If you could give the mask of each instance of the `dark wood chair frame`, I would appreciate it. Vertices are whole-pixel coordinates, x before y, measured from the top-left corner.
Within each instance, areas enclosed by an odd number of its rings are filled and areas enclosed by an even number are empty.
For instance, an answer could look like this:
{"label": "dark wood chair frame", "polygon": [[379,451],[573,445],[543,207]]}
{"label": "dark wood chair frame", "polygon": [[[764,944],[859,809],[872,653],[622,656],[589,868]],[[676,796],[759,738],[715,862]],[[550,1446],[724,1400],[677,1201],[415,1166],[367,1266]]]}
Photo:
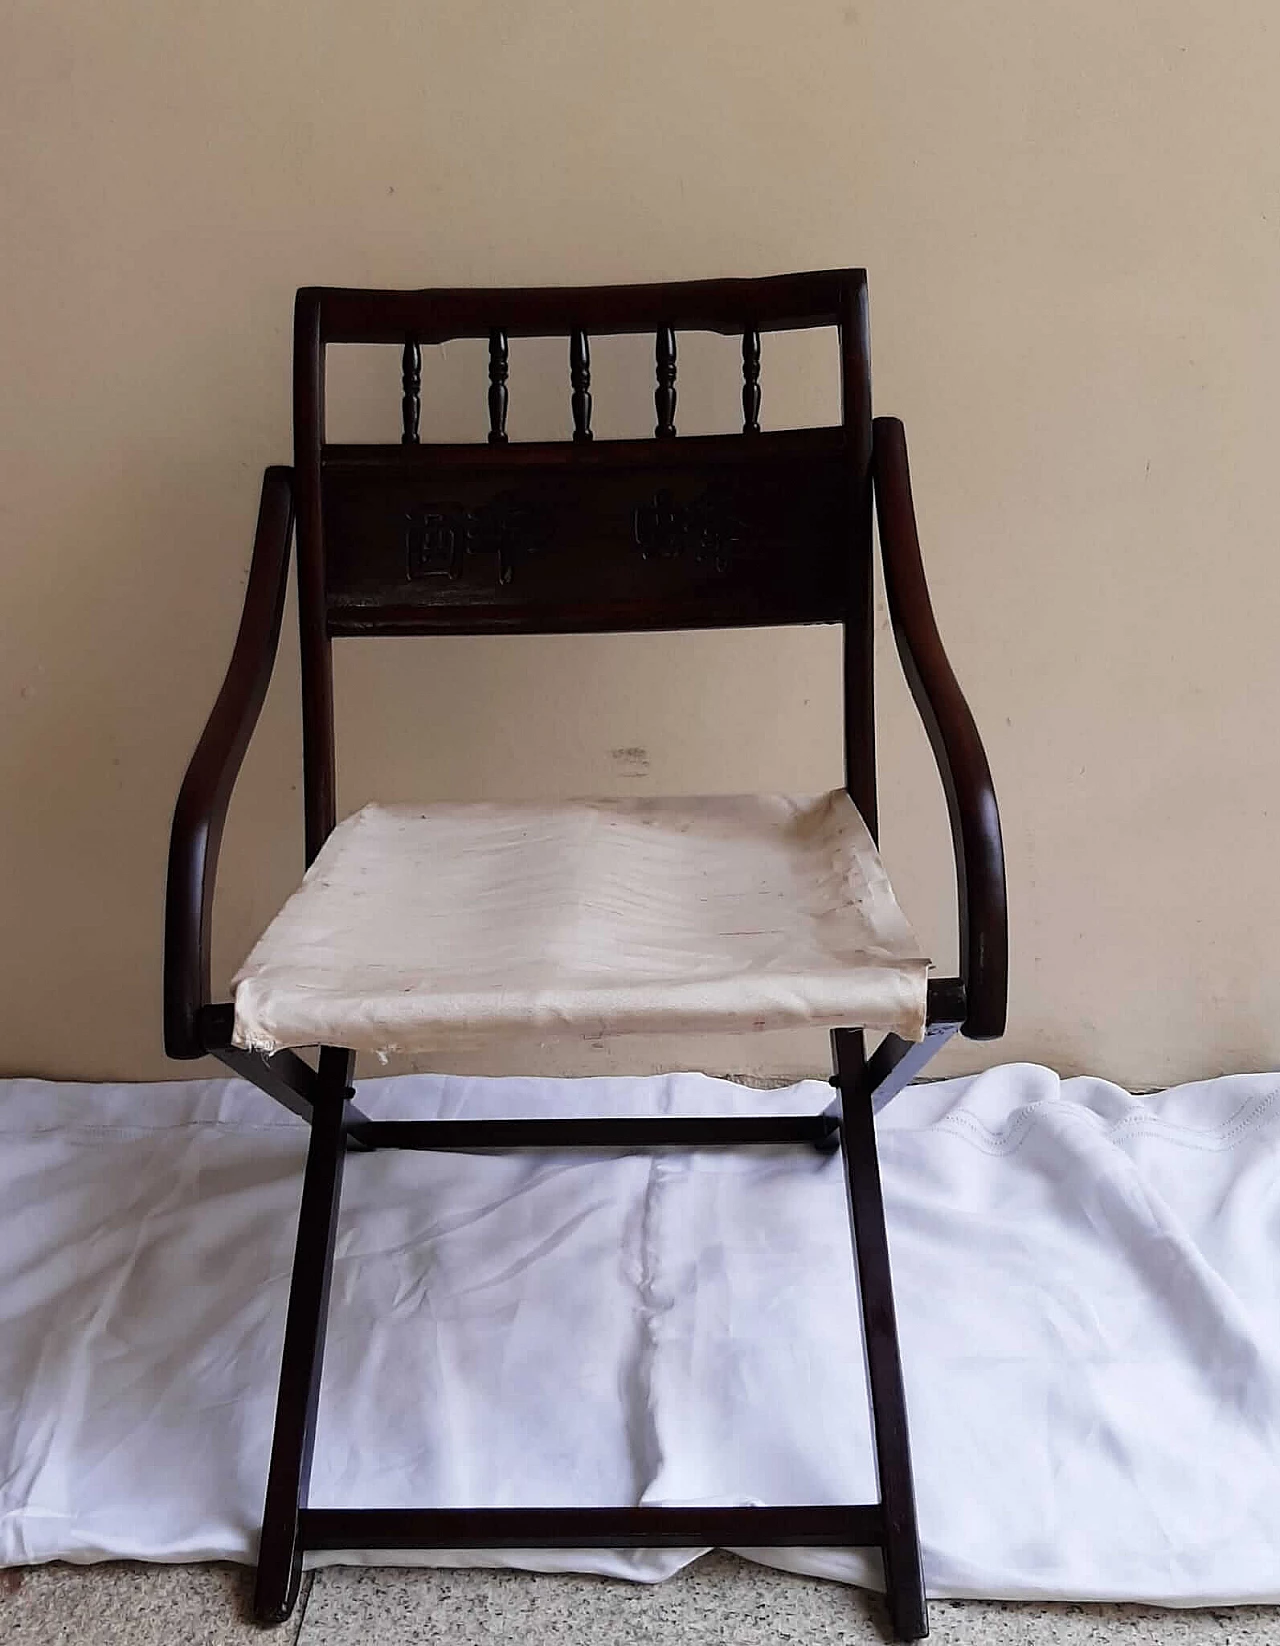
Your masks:
{"label": "dark wood chair frame", "polygon": [[[311,1124],[257,1574],[254,1615],[265,1624],[288,1618],[298,1593],[303,1550],[619,1546],[879,1546],[891,1619],[899,1639],[923,1638],[928,1627],[873,1115],[956,1033],[983,1040],[1004,1032],[1007,984],[1007,922],[1001,829],[988,761],[936,629],[919,549],[902,424],[872,417],[865,271],[849,270],[750,280],[572,289],[378,291],[301,289],[295,315],[295,465],[266,469],[243,614],[225,680],[186,774],[173,821],[165,912],[165,1043],[173,1058],[215,1057]],[[323,1046],[314,1067],[294,1051],[260,1055],[231,1045],[233,1008],[210,995],[213,886],[227,804],[274,667],[296,520],[303,715],[306,862],[312,861],[335,824],[331,640],[340,635],[651,630],[825,622],[844,626],[845,785],[874,836],[877,829],[873,679],[872,524],[874,492],[889,613],[903,667],[935,755],[951,820],[958,893],[960,975],[929,982],[927,1034],[916,1044],[890,1033],[869,1056],[858,1026],[832,1032],[835,1100],[822,1114],[800,1117],[369,1121],[354,1104],[352,1051]],[[710,1508],[312,1509],[308,1489],[343,1163],[348,1150],[705,1147],[801,1143],[842,1155],[862,1306],[880,1499],[871,1505]],[[842,367],[842,422],[833,428],[760,430],[760,332],[803,327],[836,327]],[[400,445],[342,446],[324,440],[324,352],[330,343],[392,343],[402,347],[403,437]],[[418,443],[422,345],[460,337],[489,338],[488,443],[461,446]],[[743,336],[742,433],[675,439],[677,329]],[[590,335],[649,332],[655,336],[655,440],[595,441],[591,430]],[[511,445],[506,438],[509,336],[568,335],[572,440]]]}

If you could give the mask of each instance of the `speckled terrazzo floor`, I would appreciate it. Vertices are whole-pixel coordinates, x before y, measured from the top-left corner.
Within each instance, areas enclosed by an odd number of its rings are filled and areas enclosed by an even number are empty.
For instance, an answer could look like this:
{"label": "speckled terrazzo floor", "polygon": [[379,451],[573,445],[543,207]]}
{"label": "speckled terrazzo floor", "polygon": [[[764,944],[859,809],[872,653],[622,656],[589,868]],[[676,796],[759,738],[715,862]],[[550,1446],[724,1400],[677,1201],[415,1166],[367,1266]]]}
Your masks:
{"label": "speckled terrazzo floor", "polygon": [[[243,1646],[250,1641],[279,1646],[411,1646],[561,1643],[565,1646],[603,1646],[631,1640],[646,1646],[771,1646],[775,1643],[881,1643],[889,1637],[879,1599],[847,1587],[777,1572],[718,1554],[704,1558],[665,1584],[646,1586],[590,1578],[476,1570],[447,1571],[331,1568],[308,1579],[294,1619],[277,1631],[261,1632],[248,1622],[249,1573],[231,1566],[55,1566],[0,1573],[0,1641],[17,1646]],[[931,1606],[932,1638],[939,1646],[1003,1646],[1040,1641],[1065,1646],[1118,1642],[1126,1646],[1238,1646],[1280,1642],[1280,1608],[1246,1608],[1191,1612],[1127,1606],[1033,1605],[943,1601]]]}

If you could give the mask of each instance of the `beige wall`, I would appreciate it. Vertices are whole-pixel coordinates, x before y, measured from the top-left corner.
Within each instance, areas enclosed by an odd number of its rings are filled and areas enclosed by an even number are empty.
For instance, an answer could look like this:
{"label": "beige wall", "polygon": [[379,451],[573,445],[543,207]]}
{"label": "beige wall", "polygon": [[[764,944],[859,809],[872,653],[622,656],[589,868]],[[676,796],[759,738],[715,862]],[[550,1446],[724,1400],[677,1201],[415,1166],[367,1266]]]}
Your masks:
{"label": "beige wall", "polygon": [[[1020,1057],[1141,1083],[1280,1064],[1276,587],[1280,477],[1280,32],[1265,2],[944,0],[444,0],[12,2],[1,21],[4,398],[0,1068],[62,1076],[165,1076],[158,1029],[162,870],[170,806],[235,630],[261,467],[289,457],[288,354],[296,285],[631,281],[864,263],[870,269],[877,408],[908,420],[929,570],[946,638],[987,740],[1006,818],[1013,919],[1013,1021],[1001,1048],[960,1048],[950,1068]],[[778,636],[345,643],[338,660],[344,808],[364,797],[827,785],[839,780],[832,636],[815,630]],[[295,646],[290,642],[232,812],[218,938],[223,976],[292,882],[300,855]],[[885,652],[884,847],[904,904],[944,965],[954,959],[945,829],[926,749]],[[821,416],[834,390],[829,359],[766,342],[765,407],[775,420]],[[513,431],[550,433],[565,421],[562,348],[512,347]],[[733,410],[732,352],[690,344],[681,354],[681,426],[728,426]],[[480,421],[479,359],[460,346],[428,366],[432,429],[472,433]],[[818,1068],[821,1042],[634,1050],[639,1061]],[[642,424],[648,366],[626,387],[627,346],[598,349],[596,403],[604,432]],[[395,424],[393,365],[337,364],[352,432]]]}

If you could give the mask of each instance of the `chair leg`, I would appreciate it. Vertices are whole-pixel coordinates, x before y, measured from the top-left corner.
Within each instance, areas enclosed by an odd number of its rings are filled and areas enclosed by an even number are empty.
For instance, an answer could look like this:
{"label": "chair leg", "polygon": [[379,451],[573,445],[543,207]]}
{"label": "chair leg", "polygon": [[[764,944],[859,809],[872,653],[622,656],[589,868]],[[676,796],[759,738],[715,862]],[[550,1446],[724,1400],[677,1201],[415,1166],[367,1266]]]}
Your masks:
{"label": "chair leg", "polygon": [[[320,1057],[298,1228],[254,1600],[254,1617],[263,1624],[284,1622],[293,1612],[301,1582],[300,1515],[307,1503],[342,1175],[353,1113],[350,1082],[354,1060],[350,1052],[325,1047]],[[905,1058],[867,1059],[861,1031],[835,1030],[832,1039],[839,1096],[830,1113],[837,1118],[861,1298],[878,1472],[886,1596],[895,1634],[902,1640],[922,1640],[928,1631],[903,1388],[874,1125],[874,1101],[878,1087],[888,1086]],[[940,1024],[930,1029],[928,1056],[955,1030],[955,1025]]]}
{"label": "chair leg", "polygon": [[925,1638],[929,1631],[918,1534],[906,1412],[872,1105],[873,1094],[861,1031],[836,1030],[832,1036],[842,1115],[840,1138],[861,1298],[883,1526],[882,1549],[888,1609],[896,1638],[909,1641]]}
{"label": "chair leg", "polygon": [[321,1051],[309,1148],[302,1193],[253,1606],[256,1621],[266,1624],[284,1623],[293,1611],[301,1583],[301,1553],[298,1536],[300,1510],[306,1507],[321,1376],[337,1220],[343,1170],[353,1053],[326,1047]]}

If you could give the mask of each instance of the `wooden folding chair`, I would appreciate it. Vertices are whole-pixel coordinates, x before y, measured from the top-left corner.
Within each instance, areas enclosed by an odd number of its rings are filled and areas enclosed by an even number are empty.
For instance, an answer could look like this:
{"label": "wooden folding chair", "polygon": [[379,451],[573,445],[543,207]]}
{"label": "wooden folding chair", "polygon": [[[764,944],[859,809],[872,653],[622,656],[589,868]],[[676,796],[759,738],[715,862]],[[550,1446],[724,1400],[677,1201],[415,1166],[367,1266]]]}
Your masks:
{"label": "wooden folding chair", "polygon": [[[295,305],[295,467],[267,469],[242,620],[227,675],[181,788],[172,833],[166,917],[165,1040],[175,1059],[212,1054],[311,1124],[254,1603],[263,1623],[290,1616],[306,1550],[656,1546],[879,1546],[893,1626],[903,1640],[925,1636],[927,1621],[873,1116],[953,1034],[995,1038],[1005,1026],[1007,933],[1001,829],[986,756],[936,631],[917,542],[902,425],[871,416],[865,273],[843,270],[766,279],[575,289],[376,291],[304,288]],[[786,1143],[842,1152],[861,1294],[879,1486],[875,1504],[731,1508],[327,1509],[308,1506],[308,1485],[343,1162],[348,1150],[703,1147]],[[336,828],[331,643],[340,636],[672,630],[803,623],[841,624],[844,638],[845,788],[825,797],[572,803],[538,808],[372,808]],[[600,1035],[642,1028],[752,1029],[803,1021],[832,1029],[835,1101],[811,1117],[369,1121],[352,1101],[357,1049],[431,1050],[456,1030]],[[254,949],[229,1004],[210,998],[210,923],[217,855],[230,793],[267,689],[278,641],[296,510],[307,864],[326,854]],[[872,491],[898,651],[941,772],[955,844],[961,975],[930,979],[878,863],[873,704]],[[842,421],[835,427],[761,431],[760,333],[835,326],[842,370]],[[403,349],[403,441],[398,445],[332,445],[324,436],[325,349],[331,343],[395,344]],[[489,338],[488,444],[420,445],[420,346],[461,337]],[[593,441],[589,336],[646,332],[656,336],[655,440]],[[741,434],[676,439],[677,329],[742,335]],[[568,336],[572,441],[507,443],[509,336]],[[602,879],[651,876],[642,894],[615,906],[571,859],[583,842]],[[538,921],[577,895],[580,943],[548,941]],[[630,907],[645,910],[644,942],[629,949],[622,919]],[[888,1031],[868,1056],[863,1031]],[[296,1050],[319,1046],[314,1069]]]}

